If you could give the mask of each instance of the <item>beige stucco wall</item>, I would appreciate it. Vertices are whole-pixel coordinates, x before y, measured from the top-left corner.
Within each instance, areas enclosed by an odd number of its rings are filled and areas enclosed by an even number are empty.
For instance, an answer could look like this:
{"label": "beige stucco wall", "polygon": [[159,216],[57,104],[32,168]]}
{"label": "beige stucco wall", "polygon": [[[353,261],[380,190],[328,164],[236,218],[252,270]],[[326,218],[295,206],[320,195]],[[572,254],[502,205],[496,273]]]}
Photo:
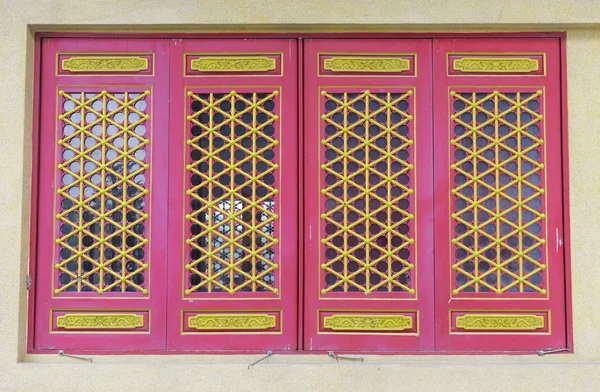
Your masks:
{"label": "beige stucco wall", "polygon": [[[377,0],[245,1],[105,0],[99,1],[65,0],[0,0],[0,391],[203,390],[222,391],[295,390],[306,391],[361,390],[456,391],[599,391],[600,387],[600,273],[597,250],[600,239],[600,6],[600,1],[590,0],[555,1],[529,0],[484,1],[470,0]],[[97,357],[93,364],[73,359],[25,354],[25,326],[27,321],[25,279],[28,263],[31,154],[31,109],[33,76],[33,32],[66,30],[198,32],[209,31],[523,31],[567,31],[571,234],[575,355],[531,356],[367,356],[364,363],[338,363],[324,356],[276,356],[249,370],[247,366],[257,356],[181,356]]]}

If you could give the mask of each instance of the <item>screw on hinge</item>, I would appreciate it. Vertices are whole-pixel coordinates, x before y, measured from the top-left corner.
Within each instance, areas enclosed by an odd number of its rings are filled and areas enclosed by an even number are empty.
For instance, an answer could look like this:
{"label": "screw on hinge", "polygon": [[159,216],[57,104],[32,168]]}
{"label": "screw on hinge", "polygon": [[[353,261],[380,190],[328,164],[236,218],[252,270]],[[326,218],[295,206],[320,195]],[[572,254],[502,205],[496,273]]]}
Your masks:
{"label": "screw on hinge", "polygon": [[362,357],[352,357],[336,355],[333,351],[328,351],[328,356],[335,359],[338,363],[340,359],[341,360],[352,361],[360,362],[364,362],[364,358]]}
{"label": "screw on hinge", "polygon": [[32,280],[30,275],[26,275],[26,290],[30,290],[32,284]]}
{"label": "screw on hinge", "polygon": [[249,369],[255,365],[263,361],[273,355],[273,351],[272,350],[268,350],[270,351],[267,351],[267,355],[248,365],[248,369]]}
{"label": "screw on hinge", "polygon": [[92,358],[87,357],[83,357],[67,354],[62,350],[59,350],[58,353],[59,356],[72,358],[85,361],[92,363]]}
{"label": "screw on hinge", "polygon": [[548,349],[538,351],[538,356],[544,356],[548,354],[558,353],[559,352],[567,351],[569,350],[568,346],[567,348],[562,348],[558,349],[546,348]]}

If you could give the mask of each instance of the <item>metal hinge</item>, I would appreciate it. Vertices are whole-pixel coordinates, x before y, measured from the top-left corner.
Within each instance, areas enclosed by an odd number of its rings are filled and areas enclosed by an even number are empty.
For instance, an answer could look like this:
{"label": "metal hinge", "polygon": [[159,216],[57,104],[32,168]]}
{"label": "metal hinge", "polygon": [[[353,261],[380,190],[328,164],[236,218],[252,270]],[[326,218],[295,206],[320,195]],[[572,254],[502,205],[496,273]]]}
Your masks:
{"label": "metal hinge", "polygon": [[273,355],[273,351],[272,350],[268,350],[267,353],[267,355],[248,365],[248,369],[249,369],[255,365],[263,361]]}
{"label": "metal hinge", "polygon": [[548,354],[558,353],[559,352],[568,351],[569,349],[567,346],[566,348],[562,348],[558,349],[546,348],[548,349],[538,351],[538,356],[544,356]]}
{"label": "metal hinge", "polygon": [[32,284],[32,280],[30,275],[28,275],[30,274],[26,275],[26,289],[29,290],[30,290]]}
{"label": "metal hinge", "polygon": [[65,353],[64,350],[59,350],[58,353],[59,356],[63,357],[67,357],[84,361],[87,361],[91,363],[93,362],[92,358],[86,357],[77,356],[68,354]]}
{"label": "metal hinge", "polygon": [[328,356],[334,359],[338,362],[340,361],[338,360],[353,361],[360,362],[364,362],[364,358],[362,357],[355,357],[341,356],[336,354],[332,351],[328,351]]}

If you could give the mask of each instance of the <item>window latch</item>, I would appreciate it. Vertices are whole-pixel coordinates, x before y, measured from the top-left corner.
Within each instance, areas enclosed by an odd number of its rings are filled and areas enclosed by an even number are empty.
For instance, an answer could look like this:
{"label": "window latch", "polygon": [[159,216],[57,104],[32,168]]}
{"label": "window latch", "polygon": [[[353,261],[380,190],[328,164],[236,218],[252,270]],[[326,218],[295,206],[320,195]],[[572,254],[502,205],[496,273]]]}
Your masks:
{"label": "window latch", "polygon": [[267,355],[248,365],[248,369],[249,369],[255,365],[265,360],[274,354],[272,350],[268,350],[270,351],[267,351]]}
{"label": "window latch", "polygon": [[558,353],[559,352],[568,351],[569,349],[567,346],[566,348],[562,348],[558,349],[546,348],[548,349],[538,351],[538,356],[544,356],[548,354]]}
{"label": "window latch", "polygon": [[334,359],[338,362],[340,361],[338,360],[353,361],[360,362],[364,362],[364,358],[362,357],[352,357],[336,355],[333,351],[328,351],[328,356]]}
{"label": "window latch", "polygon": [[77,356],[68,354],[65,353],[64,350],[59,350],[58,353],[59,356],[63,357],[67,357],[84,361],[88,361],[88,362],[92,363],[92,358],[86,357]]}

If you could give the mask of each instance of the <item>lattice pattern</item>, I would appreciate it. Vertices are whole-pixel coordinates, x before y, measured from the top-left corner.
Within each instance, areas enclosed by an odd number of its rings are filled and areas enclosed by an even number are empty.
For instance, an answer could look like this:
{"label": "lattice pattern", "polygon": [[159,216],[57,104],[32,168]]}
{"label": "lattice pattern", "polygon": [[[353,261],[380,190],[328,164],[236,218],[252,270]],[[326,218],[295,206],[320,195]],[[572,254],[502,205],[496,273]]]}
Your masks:
{"label": "lattice pattern", "polygon": [[225,292],[232,294],[239,292],[270,292],[278,295],[279,290],[275,272],[279,267],[276,255],[277,235],[276,231],[277,213],[279,203],[277,174],[279,157],[278,146],[279,130],[276,133],[278,100],[278,90],[271,93],[238,93],[232,91],[224,94],[208,93],[188,94],[192,115],[187,116],[190,126],[187,143],[189,147],[188,182],[187,194],[191,199],[186,219],[188,223],[189,236],[186,242],[189,252],[189,258],[185,265],[188,274],[185,295],[195,292]]}
{"label": "lattice pattern", "polygon": [[59,104],[60,108],[58,138],[58,181],[57,230],[58,259],[55,264],[57,275],[54,293],[71,292],[138,292],[148,294],[146,275],[148,264],[146,231],[148,218],[146,182],[149,178],[147,124],[149,116],[146,112],[150,92],[134,93],[85,92],[77,93],[67,93],[59,91]]}
{"label": "lattice pattern", "polygon": [[325,259],[321,264],[325,285],[322,295],[333,291],[370,293],[377,292],[407,292],[414,295],[415,291],[411,286],[411,272],[414,268],[413,230],[414,218],[412,211],[413,197],[413,171],[414,149],[412,123],[412,91],[400,93],[328,93],[323,91],[324,102],[322,118],[325,124],[322,136],[322,151],[324,182],[322,188],[324,212],[321,216],[324,224],[321,235]]}
{"label": "lattice pattern", "polygon": [[454,249],[454,295],[464,292],[490,292],[498,294],[509,292],[535,292],[546,295],[545,273],[546,269],[544,253],[545,236],[544,221],[544,158],[542,122],[542,92],[526,93],[506,93],[495,91],[490,93],[461,93],[451,92],[451,103],[454,110],[451,118],[454,137],[451,141],[453,152],[453,205],[454,237],[452,241]]}

